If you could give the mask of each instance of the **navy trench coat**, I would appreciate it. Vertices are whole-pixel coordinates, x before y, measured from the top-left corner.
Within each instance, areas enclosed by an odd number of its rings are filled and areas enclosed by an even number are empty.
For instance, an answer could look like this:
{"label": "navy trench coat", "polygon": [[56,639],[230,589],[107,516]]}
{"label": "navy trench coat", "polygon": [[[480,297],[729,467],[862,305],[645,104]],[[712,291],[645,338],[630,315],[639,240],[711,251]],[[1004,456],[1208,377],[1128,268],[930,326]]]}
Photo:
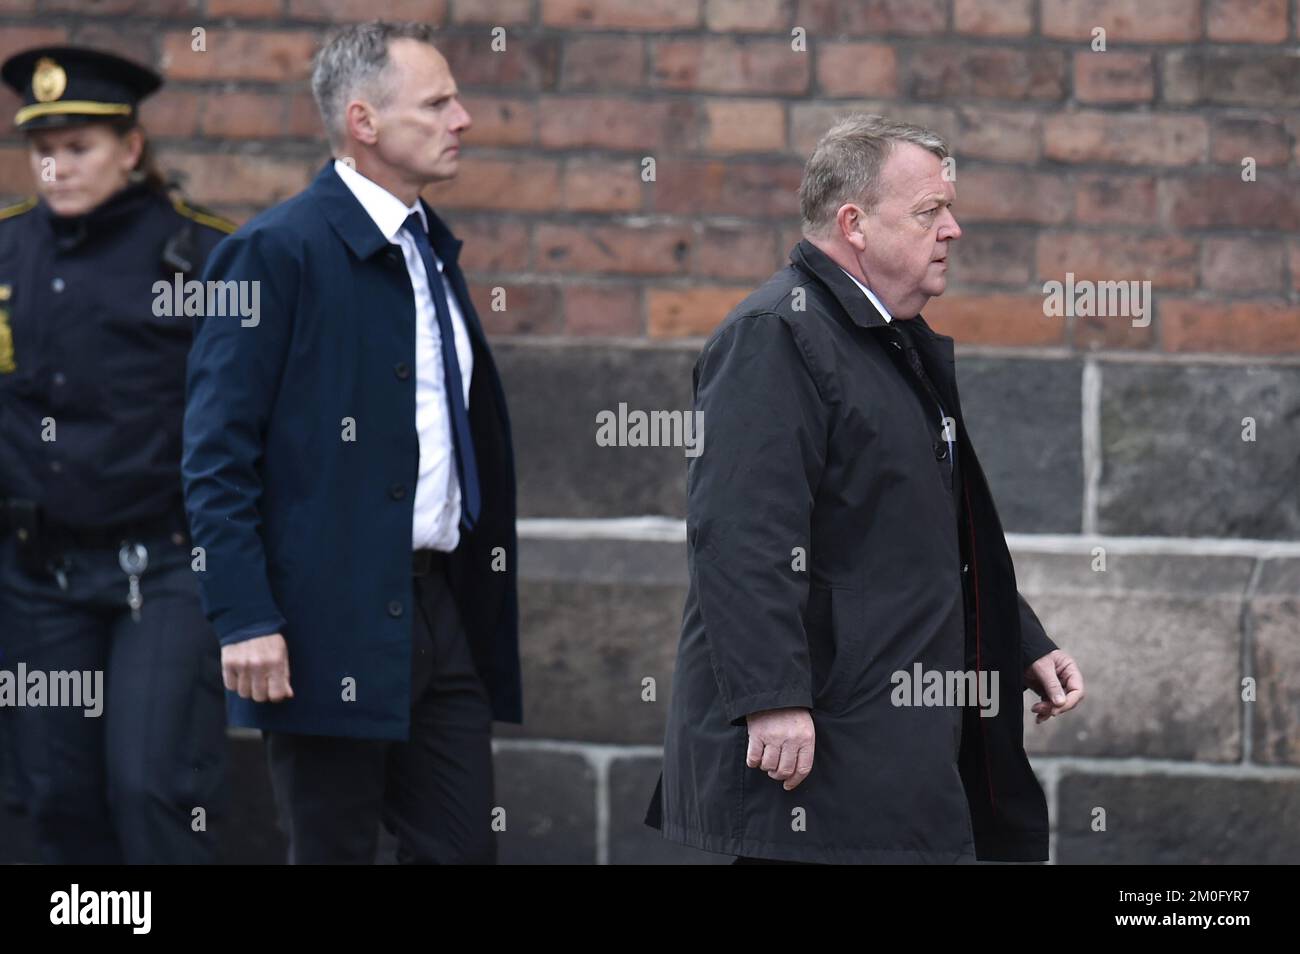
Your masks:
{"label": "navy trench coat", "polygon": [[[302,194],[258,216],[216,247],[203,279],[260,282],[260,315],[255,324],[212,314],[200,319],[189,363],[182,471],[192,535],[206,563],[199,575],[206,610],[223,644],[281,631],[287,641],[293,699],[260,704],[227,693],[230,723],[269,731],[400,740],[408,736],[413,595],[411,567],[412,522],[419,449],[415,420],[415,299],[399,247],[390,244],[336,173],[331,160]],[[481,521],[462,538],[451,564],[452,589],[496,720],[522,721],[517,605],[514,464],[505,399],[492,357],[456,259],[461,245],[426,204],[431,241],[462,311],[475,351],[469,410],[483,499]],[[350,420],[353,440],[343,439]]]}
{"label": "navy trench coat", "polygon": [[[739,304],[708,340],[694,369],[694,395],[710,439],[688,470],[688,551],[690,580],[667,720],[663,770],[645,819],[673,841],[716,852],[821,863],[949,863],[982,859],[1031,861],[1047,858],[1048,824],[1045,797],[1022,748],[1023,670],[1055,646],[1017,589],[1014,570],[994,503],[962,419],[951,338],[934,333],[918,315],[909,326],[925,370],[954,426],[959,465],[954,475],[938,410],[908,363],[898,361],[900,336],[832,259],[804,240],[793,248],[790,263]],[[815,727],[815,758],[810,776],[792,791],[746,763],[748,713],[783,707],[808,707]],[[996,717],[981,717],[975,705],[900,706],[894,702],[894,673],[914,671],[919,662],[925,671],[997,673],[1000,703]]]}

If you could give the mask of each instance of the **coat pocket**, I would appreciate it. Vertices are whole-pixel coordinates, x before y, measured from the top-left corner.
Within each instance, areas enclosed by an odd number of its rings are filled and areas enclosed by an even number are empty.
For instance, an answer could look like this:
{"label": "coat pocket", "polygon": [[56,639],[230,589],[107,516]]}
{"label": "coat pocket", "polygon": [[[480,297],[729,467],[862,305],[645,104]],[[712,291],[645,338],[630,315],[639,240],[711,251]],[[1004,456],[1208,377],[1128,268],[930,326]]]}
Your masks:
{"label": "coat pocket", "polygon": [[808,608],[805,617],[805,629],[808,641],[815,711],[838,712],[847,701],[858,678],[864,640],[864,606],[862,593],[855,589],[813,585],[810,589]]}

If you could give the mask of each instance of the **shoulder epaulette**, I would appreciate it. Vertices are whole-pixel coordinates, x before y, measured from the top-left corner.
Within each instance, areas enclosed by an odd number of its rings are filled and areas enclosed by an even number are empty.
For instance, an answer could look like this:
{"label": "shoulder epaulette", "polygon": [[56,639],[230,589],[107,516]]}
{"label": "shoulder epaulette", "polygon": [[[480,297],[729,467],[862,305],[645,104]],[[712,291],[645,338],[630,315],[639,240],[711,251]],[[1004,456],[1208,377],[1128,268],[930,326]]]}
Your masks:
{"label": "shoulder epaulette", "polygon": [[238,227],[235,223],[202,207],[191,205],[179,197],[173,195],[172,203],[176,212],[185,217],[201,224],[228,234],[235,232]]}
{"label": "shoulder epaulette", "polygon": [[23,214],[36,206],[38,200],[34,197],[30,197],[26,199],[14,204],[0,208],[0,220],[11,218]]}

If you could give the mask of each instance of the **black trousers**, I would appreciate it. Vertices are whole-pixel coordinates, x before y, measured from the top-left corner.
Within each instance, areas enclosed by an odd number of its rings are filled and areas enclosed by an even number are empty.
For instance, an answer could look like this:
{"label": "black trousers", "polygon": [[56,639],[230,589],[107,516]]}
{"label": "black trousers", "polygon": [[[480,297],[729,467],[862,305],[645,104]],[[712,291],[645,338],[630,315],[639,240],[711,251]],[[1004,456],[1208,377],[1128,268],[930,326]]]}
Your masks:
{"label": "black trousers", "polygon": [[265,733],[272,781],[282,826],[289,840],[290,864],[371,864],[376,860],[381,822],[396,841],[398,863],[453,864],[495,864],[497,852],[492,828],[493,776],[490,702],[472,659],[467,637],[447,581],[445,560],[420,561],[413,583],[415,593],[412,634],[412,702],[409,739],[398,741]]}
{"label": "black trousers", "polygon": [[21,663],[28,672],[98,672],[103,688],[95,716],[84,706],[0,707],[0,733],[7,734],[8,798],[18,801],[31,820],[41,861],[56,864],[210,863],[216,860],[216,836],[223,814],[226,738],[218,640],[202,612],[188,542],[163,535],[144,538],[149,564],[140,582],[143,602],[138,623],[127,608],[128,579],[119,567],[117,547],[65,548],[65,589],[51,572],[35,575],[21,565],[12,533],[0,541],[0,668],[16,675]]}

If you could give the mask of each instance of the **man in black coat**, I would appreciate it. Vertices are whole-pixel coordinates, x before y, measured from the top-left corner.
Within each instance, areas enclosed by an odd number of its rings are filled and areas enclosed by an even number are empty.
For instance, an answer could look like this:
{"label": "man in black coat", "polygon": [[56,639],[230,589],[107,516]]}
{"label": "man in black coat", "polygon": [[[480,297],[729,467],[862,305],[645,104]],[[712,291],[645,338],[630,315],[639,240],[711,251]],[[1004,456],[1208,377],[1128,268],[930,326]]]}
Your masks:
{"label": "man in black coat", "polygon": [[710,434],[708,451],[691,461],[688,477],[688,552],[690,581],[667,726],[662,776],[646,819],[673,841],[750,860],[827,863],[949,863],[976,859],[1033,861],[1047,858],[1048,820],[1045,799],[1023,750],[1021,694],[1033,688],[1039,722],[1070,710],[1084,698],[1083,680],[1074,660],[1056,647],[1017,590],[1014,571],[993,500],[963,422],[955,378],[953,340],[932,331],[919,314],[927,300],[945,291],[948,248],[962,234],[951,209],[956,194],[942,138],[919,127],[862,114],[842,120],[823,137],[807,165],[800,193],[804,238],[792,251],[790,263],[737,306],[706,343],[694,371],[695,406]]}

